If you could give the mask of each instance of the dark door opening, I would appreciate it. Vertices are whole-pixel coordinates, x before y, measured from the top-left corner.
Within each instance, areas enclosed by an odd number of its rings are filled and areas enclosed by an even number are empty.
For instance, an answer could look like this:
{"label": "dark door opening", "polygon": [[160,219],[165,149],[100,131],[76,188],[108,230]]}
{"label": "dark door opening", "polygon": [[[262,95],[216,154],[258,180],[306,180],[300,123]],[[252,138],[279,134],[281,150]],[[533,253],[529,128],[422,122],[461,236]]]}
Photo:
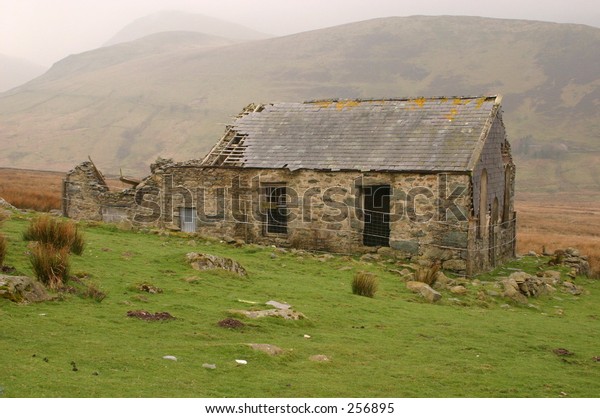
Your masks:
{"label": "dark door opening", "polygon": [[287,195],[285,186],[272,186],[270,187],[266,187],[266,200],[267,206],[266,229],[266,233],[283,234],[287,234]]}
{"label": "dark door opening", "polygon": [[377,186],[368,186],[363,188],[364,201],[363,199],[364,216],[363,243],[366,246],[389,246],[390,227],[389,223],[390,217],[390,195],[391,189],[389,185],[381,185]]}

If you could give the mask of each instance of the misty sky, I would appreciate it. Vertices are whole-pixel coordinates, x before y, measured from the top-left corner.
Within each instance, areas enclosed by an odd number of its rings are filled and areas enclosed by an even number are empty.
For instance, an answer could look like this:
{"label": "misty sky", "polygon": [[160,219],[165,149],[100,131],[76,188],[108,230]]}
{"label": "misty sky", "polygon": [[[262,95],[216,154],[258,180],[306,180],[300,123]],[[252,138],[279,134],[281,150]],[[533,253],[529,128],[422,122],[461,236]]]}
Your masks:
{"label": "misty sky", "polygon": [[15,56],[48,66],[67,55],[99,47],[123,27],[137,18],[163,10],[176,10],[198,13],[241,24],[259,31],[275,35],[282,35],[378,17],[420,15],[462,15],[539,20],[567,23],[579,23],[600,27],[600,0],[502,0],[496,1],[474,0],[300,0],[84,0],[0,0],[0,54]]}

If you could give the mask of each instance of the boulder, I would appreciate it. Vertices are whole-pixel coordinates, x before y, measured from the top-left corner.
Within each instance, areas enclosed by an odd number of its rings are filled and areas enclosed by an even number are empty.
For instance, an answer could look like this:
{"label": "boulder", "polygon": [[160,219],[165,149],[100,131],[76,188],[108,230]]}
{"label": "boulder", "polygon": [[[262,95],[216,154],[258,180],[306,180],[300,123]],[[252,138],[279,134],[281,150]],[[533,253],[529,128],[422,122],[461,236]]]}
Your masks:
{"label": "boulder", "polygon": [[429,302],[432,303],[436,302],[441,299],[442,295],[438,292],[425,283],[421,282],[413,281],[408,281],[405,286],[410,290],[415,293],[419,293],[423,297]]}
{"label": "boulder", "polygon": [[250,344],[250,347],[254,350],[261,351],[271,356],[276,356],[281,354],[285,351],[284,350],[274,345],[268,344]]}
{"label": "boulder", "polygon": [[527,304],[527,297],[520,292],[518,283],[514,279],[510,278],[506,278],[501,282],[504,287],[504,291],[503,296],[511,299],[518,303]]}
{"label": "boulder", "polygon": [[452,286],[454,287],[450,288],[450,292],[457,295],[463,295],[467,293],[467,289],[463,286],[462,285],[458,285],[456,286]]}
{"label": "boulder", "polygon": [[52,299],[42,284],[31,278],[24,276],[14,276],[0,275],[0,297],[10,300],[17,303],[40,302]]}
{"label": "boulder", "polygon": [[186,255],[187,260],[194,269],[201,271],[205,270],[220,269],[229,271],[240,276],[247,276],[246,270],[238,263],[235,260],[223,257],[208,254],[191,252]]}

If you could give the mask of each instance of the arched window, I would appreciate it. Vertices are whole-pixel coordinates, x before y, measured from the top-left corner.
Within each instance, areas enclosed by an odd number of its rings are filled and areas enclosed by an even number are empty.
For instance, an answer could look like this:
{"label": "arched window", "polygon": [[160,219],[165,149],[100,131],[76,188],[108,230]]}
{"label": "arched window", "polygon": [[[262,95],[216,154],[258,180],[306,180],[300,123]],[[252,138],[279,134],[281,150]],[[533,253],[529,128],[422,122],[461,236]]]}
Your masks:
{"label": "arched window", "polygon": [[479,205],[479,217],[478,238],[481,238],[486,224],[487,204],[488,177],[486,168],[482,170],[480,182]]}

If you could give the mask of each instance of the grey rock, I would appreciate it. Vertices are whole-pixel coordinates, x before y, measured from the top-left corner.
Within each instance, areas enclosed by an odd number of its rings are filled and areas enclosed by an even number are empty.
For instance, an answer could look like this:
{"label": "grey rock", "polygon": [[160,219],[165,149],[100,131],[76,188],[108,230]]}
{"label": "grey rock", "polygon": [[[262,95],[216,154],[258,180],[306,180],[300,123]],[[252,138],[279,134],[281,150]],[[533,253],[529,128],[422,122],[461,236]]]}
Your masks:
{"label": "grey rock", "polygon": [[31,278],[24,276],[16,276],[0,275],[0,297],[10,300],[17,303],[40,302],[52,299],[42,284]]}
{"label": "grey rock", "polygon": [[247,276],[246,270],[238,263],[235,260],[223,257],[216,256],[209,254],[191,252],[186,255],[187,260],[194,269],[201,271],[215,269],[222,269],[236,274],[240,276]]}
{"label": "grey rock", "polygon": [[215,369],[218,367],[214,364],[205,363],[201,365],[203,366],[201,367],[208,369]]}

